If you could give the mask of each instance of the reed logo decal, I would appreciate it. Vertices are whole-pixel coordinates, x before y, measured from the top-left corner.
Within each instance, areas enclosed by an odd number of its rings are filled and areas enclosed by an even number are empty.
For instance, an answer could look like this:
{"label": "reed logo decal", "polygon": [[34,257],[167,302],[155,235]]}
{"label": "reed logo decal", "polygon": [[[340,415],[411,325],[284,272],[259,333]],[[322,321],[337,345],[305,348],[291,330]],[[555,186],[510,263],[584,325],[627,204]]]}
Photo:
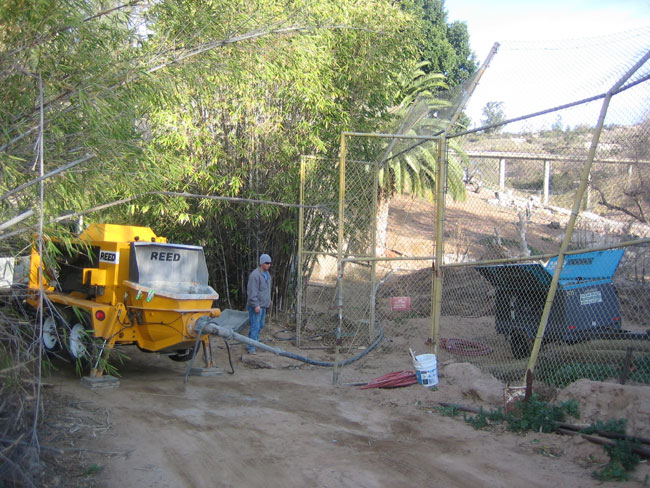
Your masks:
{"label": "reed logo decal", "polygon": [[151,255],[150,260],[159,261],[171,261],[175,262],[180,261],[181,257],[180,253],[168,252],[152,252]]}
{"label": "reed logo decal", "polygon": [[110,251],[100,250],[99,257],[99,261],[102,262],[112,264],[119,264],[119,253]]}

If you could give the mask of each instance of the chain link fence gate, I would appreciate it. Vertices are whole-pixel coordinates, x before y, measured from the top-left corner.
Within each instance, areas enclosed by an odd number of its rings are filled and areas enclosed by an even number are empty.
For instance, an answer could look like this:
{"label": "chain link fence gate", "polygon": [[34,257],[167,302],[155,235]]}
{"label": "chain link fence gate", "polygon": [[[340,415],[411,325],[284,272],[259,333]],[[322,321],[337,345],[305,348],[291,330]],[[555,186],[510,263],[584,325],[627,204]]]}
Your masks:
{"label": "chain link fence gate", "polygon": [[[336,384],[360,384],[389,371],[410,369],[409,347],[419,353],[434,349],[440,361],[468,361],[505,382],[521,382],[528,367],[534,370],[536,381],[559,388],[579,378],[650,383],[650,295],[648,291],[648,196],[650,192],[650,90],[647,64],[650,29],[619,40],[608,38],[556,49],[556,54],[580,48],[575,69],[596,63],[604,45],[620,58],[617,71],[593,75],[593,86],[570,86],[570,71],[563,83],[549,84],[544,97],[526,80],[546,78],[521,60],[544,46],[501,46],[488,71],[483,68],[445,108],[430,112],[406,130],[389,135],[344,134],[340,161],[305,160],[303,205],[323,205],[302,220],[306,231],[320,235],[319,245],[304,248],[301,259],[303,273],[298,340],[302,347],[325,347],[343,364],[334,374]],[[508,57],[518,59],[520,69],[507,88],[512,94],[522,90],[533,102],[549,104],[529,108],[531,115],[515,116],[498,125],[453,133],[448,122],[473,93],[478,99],[483,86],[472,92],[479,76],[488,88],[491,69],[499,70],[498,60],[507,65]],[[389,215],[383,216],[382,172],[396,159],[436,157],[440,151],[446,166],[422,169],[445,175],[441,199],[434,192],[417,198],[413,179],[388,199]],[[631,37],[639,44],[621,54],[621,43]],[[344,191],[319,186],[325,181],[339,181]],[[537,68],[553,74],[553,60],[548,59]],[[363,357],[348,364],[381,338],[379,345]],[[562,121],[591,120],[563,128]],[[432,128],[431,118],[439,118],[440,126]]]}
{"label": "chain link fence gate", "polygon": [[[412,141],[438,144],[432,137],[344,133],[342,137],[342,157],[337,161],[304,157],[301,172],[301,201],[300,226],[302,238],[299,244],[301,278],[299,282],[297,316],[297,343],[300,347],[327,349],[335,358],[334,382],[338,384],[365,382],[370,372],[386,368],[387,352],[393,349],[390,345],[398,335],[417,334],[419,330],[429,331],[431,326],[431,283],[433,245],[432,232],[435,215],[429,204],[412,198],[393,198],[380,190],[381,167],[377,160],[351,159],[348,154],[358,154],[371,147],[371,154],[381,153],[389,145],[400,147],[399,141]],[[409,233],[422,237],[414,239],[401,233],[386,232],[387,228],[401,228],[405,223],[411,226]],[[413,272],[424,276],[424,281],[405,282]],[[324,183],[338,180],[338,188]],[[393,209],[391,214],[381,212],[390,205]],[[413,222],[411,216],[414,212],[421,217]],[[354,371],[365,371],[360,376]]]}

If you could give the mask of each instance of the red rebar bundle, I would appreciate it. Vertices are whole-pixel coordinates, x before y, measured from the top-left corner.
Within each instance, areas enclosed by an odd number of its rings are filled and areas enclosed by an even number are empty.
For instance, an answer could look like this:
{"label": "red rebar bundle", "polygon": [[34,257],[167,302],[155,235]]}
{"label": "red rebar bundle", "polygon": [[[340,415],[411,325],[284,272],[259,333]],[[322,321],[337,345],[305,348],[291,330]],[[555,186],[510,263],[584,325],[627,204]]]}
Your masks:
{"label": "red rebar bundle", "polygon": [[388,373],[372,380],[366,385],[363,386],[359,389],[378,388],[393,388],[407,386],[417,383],[416,373],[411,371],[397,371]]}

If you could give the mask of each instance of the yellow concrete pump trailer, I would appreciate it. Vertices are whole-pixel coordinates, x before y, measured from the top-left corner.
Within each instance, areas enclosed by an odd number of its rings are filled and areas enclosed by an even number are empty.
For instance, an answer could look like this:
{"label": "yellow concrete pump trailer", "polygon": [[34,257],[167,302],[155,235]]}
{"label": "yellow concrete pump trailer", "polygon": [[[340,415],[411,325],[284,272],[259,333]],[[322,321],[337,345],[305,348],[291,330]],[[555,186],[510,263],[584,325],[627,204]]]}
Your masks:
{"label": "yellow concrete pump trailer", "polygon": [[[237,333],[248,321],[247,311],[221,310],[213,306],[219,295],[208,284],[208,272],[203,247],[168,243],[166,238],[157,236],[150,228],[109,224],[92,224],[70,243],[57,243],[56,263],[46,264],[35,248],[31,253],[27,302],[35,308],[39,308],[41,284],[44,294],[42,345],[50,353],[67,353],[71,360],[96,379],[102,377],[110,352],[116,345],[125,344],[136,345],[141,351],[162,353],[177,361],[191,360],[189,372],[200,343],[206,369],[214,368],[210,335],[253,345],[278,355],[320,366],[331,367],[335,363],[315,360],[264,344]],[[384,336],[379,326],[380,332],[373,344],[358,355],[337,363],[343,366],[359,359],[376,347]]]}
{"label": "yellow concrete pump trailer", "polygon": [[[92,224],[78,236],[72,246],[58,245],[59,253],[56,266],[41,266],[42,260],[35,248],[31,252],[28,292],[28,304],[39,307],[40,269],[46,302],[42,337],[44,349],[51,352],[67,352],[73,361],[79,361],[97,376],[102,374],[101,358],[107,359],[108,353],[116,344],[136,344],[142,351],[167,353],[172,360],[190,360],[197,337],[192,325],[200,317],[215,318],[221,316],[221,309],[212,307],[219,294],[208,285],[208,273],[202,246],[168,244],[166,238],[157,236],[150,228],[109,224]],[[213,366],[208,334],[200,336],[208,368]]]}

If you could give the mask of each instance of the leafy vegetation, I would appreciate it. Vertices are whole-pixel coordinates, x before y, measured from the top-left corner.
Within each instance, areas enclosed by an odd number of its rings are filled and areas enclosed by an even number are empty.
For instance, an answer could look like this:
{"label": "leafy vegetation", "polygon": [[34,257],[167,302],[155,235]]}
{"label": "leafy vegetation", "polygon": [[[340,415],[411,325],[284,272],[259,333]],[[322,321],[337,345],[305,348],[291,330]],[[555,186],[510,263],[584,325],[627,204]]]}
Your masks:
{"label": "leafy vegetation", "polygon": [[584,378],[596,381],[602,381],[609,378],[619,377],[620,369],[609,364],[593,363],[580,363],[574,362],[553,367],[541,373],[540,377],[549,384],[557,387],[562,388],[579,379]]}
{"label": "leafy vegetation", "polygon": [[[410,6],[383,0],[333,0],[277,2],[270,0],[107,1],[87,0],[6,0],[0,10],[0,112],[0,209],[3,223],[15,217],[17,223],[0,236],[1,255],[27,254],[42,214],[46,236],[53,236],[66,247],[79,220],[148,226],[171,241],[205,246],[211,285],[219,292],[223,309],[243,306],[246,276],[262,251],[273,255],[276,281],[275,304],[288,311],[291,306],[297,226],[296,211],[301,156],[308,153],[323,157],[324,178],[317,182],[323,196],[334,196],[337,181],[335,167],[341,131],[372,132],[389,126],[397,115],[392,111],[404,98],[404,82],[423,59],[431,64],[425,79],[441,81],[444,73],[454,85],[473,70],[466,27],[446,24],[443,1]],[[17,363],[16,375],[3,376],[2,384],[41,373],[44,364],[38,354],[36,330],[27,320],[25,330],[17,327],[0,344],[3,363]],[[16,450],[4,450],[12,475],[23,484],[33,484],[28,466],[37,465]],[[327,242],[328,215],[323,216],[306,237],[314,243]],[[56,261],[58,249],[46,238],[44,260]],[[34,415],[21,427],[38,426],[39,407],[21,409]],[[409,94],[415,97],[426,88],[415,84]],[[429,50],[424,54],[422,41],[431,32]]]}
{"label": "leafy vegetation", "polygon": [[[481,407],[476,415],[470,415],[463,413],[464,420],[476,429],[481,429],[493,426],[497,424],[505,423],[510,431],[519,432],[543,432],[547,433],[556,432],[559,425],[569,417],[579,418],[578,404],[574,399],[555,405],[539,400],[534,393],[528,401],[519,400],[513,411],[506,413],[500,408],[493,410],[485,410]],[[593,477],[601,481],[625,481],[630,479],[629,472],[634,470],[640,461],[640,457],[633,450],[640,446],[639,442],[624,437],[615,440],[613,444],[606,444],[602,446],[610,458],[609,462],[602,470],[592,472]],[[599,421],[580,431],[584,434],[603,433],[611,433],[624,436],[626,423],[625,419],[611,419],[604,423]],[[438,412],[445,416],[456,416],[461,410],[458,406],[453,405],[438,407]]]}
{"label": "leafy vegetation", "polygon": [[[66,215],[73,220],[86,213],[88,220],[146,225],[173,241],[204,245],[212,281],[229,308],[241,305],[245,277],[261,252],[269,252],[277,263],[278,302],[287,304],[295,239],[299,160],[302,153],[336,157],[341,130],[373,132],[397,115],[390,111],[404,99],[404,81],[422,58],[429,60],[427,77],[442,79],[435,71],[442,66],[454,85],[474,70],[466,29],[447,26],[443,1],[398,7],[384,0],[365,2],[335,1],[277,3],[269,0],[250,2],[213,1],[100,3],[93,0],[37,2],[25,16],[23,2],[9,1],[0,18],[5,28],[1,40],[0,58],[8,68],[2,72],[0,119],[6,129],[0,141],[3,170],[0,180],[3,211],[12,216],[39,206],[37,155],[41,88],[43,99],[43,172],[61,171],[47,180],[43,206],[46,222]],[[433,31],[425,54],[421,40]],[[18,193],[13,189],[27,181],[33,184]],[[410,89],[423,91],[428,88],[413,84]],[[279,204],[243,203],[262,200]],[[36,224],[35,215],[24,224]],[[23,240],[11,248],[26,246]]]}
{"label": "leafy vegetation", "polygon": [[[434,201],[436,184],[439,179],[438,157],[438,140],[421,140],[395,137],[386,145],[377,161],[378,167],[377,254],[384,255],[386,240],[389,208],[393,195],[407,193],[413,196],[424,197]],[[444,109],[449,103],[437,97],[441,90],[447,87],[442,76],[434,73],[427,74],[424,70],[428,63],[424,62],[419,64],[399,93],[401,99],[399,104],[390,110],[394,120],[388,129],[382,132],[404,136],[427,136],[440,133],[448,128],[449,120],[431,118],[431,113]],[[464,200],[466,195],[462,177],[462,167],[467,161],[467,157],[455,141],[450,141],[449,146],[451,150],[446,179],[450,196],[456,200]]]}
{"label": "leafy vegetation", "polygon": [[516,432],[534,431],[541,432],[552,432],[556,430],[557,423],[563,422],[569,417],[577,418],[579,416],[577,400],[569,400],[558,405],[539,400],[534,393],[527,402],[520,402],[518,406],[521,415],[516,415],[510,414],[506,419],[509,429]]}
{"label": "leafy vegetation", "polygon": [[650,383],[650,355],[645,355],[634,360],[634,366],[630,375],[630,380],[644,383]]}
{"label": "leafy vegetation", "polygon": [[489,101],[482,110],[483,117],[481,120],[482,126],[495,126],[485,131],[488,133],[497,133],[502,130],[502,126],[497,125],[506,121],[506,115],[503,106],[503,102]]}
{"label": "leafy vegetation", "polygon": [[509,430],[516,432],[534,431],[539,432],[554,432],[557,428],[557,423],[565,421],[567,417],[578,417],[578,403],[574,400],[570,400],[559,405],[555,405],[541,400],[540,401],[534,393],[528,401],[518,401],[515,410],[506,413],[501,409],[486,411],[482,409],[474,416],[464,415],[464,420],[477,429],[504,422],[507,424]]}
{"label": "leafy vegetation", "polygon": [[[601,363],[572,362],[559,366],[555,365],[540,368],[539,378],[549,384],[559,388],[563,388],[576,381],[583,378],[595,381],[603,381],[609,379],[621,377],[621,364]],[[630,371],[627,377],[628,380],[640,383],[650,383],[650,356],[645,355],[634,358]]]}
{"label": "leafy vegetation", "polygon": [[613,445],[607,445],[603,446],[610,458],[609,462],[602,470],[593,472],[593,476],[600,481],[626,481],[630,479],[629,472],[634,470],[640,461],[640,457],[632,451],[639,444],[628,440],[623,440],[617,439]]}
{"label": "leafy vegetation", "polygon": [[476,56],[470,51],[467,25],[463,22],[457,22],[448,23],[447,13],[444,7],[444,0],[410,0],[402,3],[402,8],[413,15],[414,19],[420,22],[419,35],[416,41],[421,54],[421,58],[426,64],[424,69],[425,73],[439,73],[444,75],[450,87],[458,86],[467,80],[477,70],[477,63]]}
{"label": "leafy vegetation", "polygon": [[[602,446],[610,457],[609,463],[599,471],[592,472],[593,477],[601,481],[625,481],[629,480],[629,472],[633,470],[640,462],[640,458],[633,450],[641,445],[639,442],[625,438],[615,440],[614,444]],[[603,432],[624,435],[626,431],[626,423],[625,419],[611,419],[604,423],[599,421],[582,430],[582,433],[589,434]]]}

